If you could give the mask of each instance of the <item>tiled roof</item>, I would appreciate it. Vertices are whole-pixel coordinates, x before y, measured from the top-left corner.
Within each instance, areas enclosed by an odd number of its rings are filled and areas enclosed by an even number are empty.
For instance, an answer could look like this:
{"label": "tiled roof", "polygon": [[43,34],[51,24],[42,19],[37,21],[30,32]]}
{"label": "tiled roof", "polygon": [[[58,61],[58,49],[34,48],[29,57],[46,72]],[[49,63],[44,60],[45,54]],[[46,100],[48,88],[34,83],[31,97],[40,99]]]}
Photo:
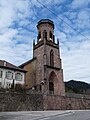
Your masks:
{"label": "tiled roof", "polygon": [[27,72],[25,70],[18,67],[6,61],[2,60],[0,60],[0,66],[1,68],[5,68],[9,69],[16,70],[24,72]]}
{"label": "tiled roof", "polygon": [[29,60],[22,64],[18,66],[18,67],[22,68],[26,65],[30,63],[35,60],[36,60],[36,58],[32,58],[34,59]]}

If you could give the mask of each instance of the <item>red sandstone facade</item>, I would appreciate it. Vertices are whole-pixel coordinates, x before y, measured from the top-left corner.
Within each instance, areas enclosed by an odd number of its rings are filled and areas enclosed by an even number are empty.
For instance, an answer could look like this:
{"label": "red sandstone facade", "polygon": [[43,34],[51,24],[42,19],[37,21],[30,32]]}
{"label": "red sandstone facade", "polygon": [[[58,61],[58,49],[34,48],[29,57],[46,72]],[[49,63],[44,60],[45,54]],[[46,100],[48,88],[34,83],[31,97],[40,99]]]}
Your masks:
{"label": "red sandstone facade", "polygon": [[39,91],[45,94],[52,94],[65,95],[65,88],[63,78],[63,71],[60,57],[59,46],[59,41],[58,39],[56,44],[55,42],[54,29],[54,25],[53,21],[52,21],[48,19],[43,19],[39,21],[37,26],[38,32],[37,43],[36,45],[34,41],[33,44],[33,59],[21,65],[20,66],[20,67],[26,69],[24,70],[28,71],[26,75],[26,84],[27,88],[31,88],[37,91]]}

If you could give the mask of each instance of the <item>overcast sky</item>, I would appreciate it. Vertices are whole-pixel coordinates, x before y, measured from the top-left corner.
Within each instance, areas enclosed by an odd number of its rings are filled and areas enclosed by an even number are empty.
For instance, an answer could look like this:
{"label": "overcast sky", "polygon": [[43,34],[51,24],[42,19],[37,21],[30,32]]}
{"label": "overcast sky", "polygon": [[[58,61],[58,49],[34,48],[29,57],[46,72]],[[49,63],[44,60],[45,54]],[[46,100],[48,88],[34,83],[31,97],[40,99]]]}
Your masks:
{"label": "overcast sky", "polygon": [[[16,65],[19,65],[24,62],[31,59],[32,57],[32,47],[33,39],[37,39],[37,30],[36,25],[39,20],[44,18],[48,18],[54,21],[55,27],[55,33],[56,39],[59,38],[60,40],[60,49],[63,66],[64,72],[64,80],[67,81],[72,79],[80,81],[84,81],[90,83],[90,0],[37,0],[40,1],[34,0],[0,0],[0,59],[5,60],[12,63]],[[46,6],[44,6],[40,4],[44,4]]]}

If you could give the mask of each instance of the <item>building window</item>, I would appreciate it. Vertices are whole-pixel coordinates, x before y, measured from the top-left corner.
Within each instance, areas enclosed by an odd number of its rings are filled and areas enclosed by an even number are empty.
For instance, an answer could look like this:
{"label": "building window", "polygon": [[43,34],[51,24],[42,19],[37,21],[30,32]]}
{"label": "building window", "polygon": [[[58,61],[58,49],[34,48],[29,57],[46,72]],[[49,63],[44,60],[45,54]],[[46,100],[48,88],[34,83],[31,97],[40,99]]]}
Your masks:
{"label": "building window", "polygon": [[52,94],[54,93],[54,86],[53,82],[49,82],[49,93]]}
{"label": "building window", "polygon": [[7,71],[9,72],[6,72],[6,78],[9,79],[13,79],[13,73],[11,71]]}
{"label": "building window", "polygon": [[44,30],[43,35],[43,36],[47,41],[47,34],[46,30]]}
{"label": "building window", "polygon": [[54,64],[54,53],[52,49],[50,52],[50,66],[52,66],[53,68]]}
{"label": "building window", "polygon": [[0,71],[0,78],[2,78],[3,72],[4,71]]}
{"label": "building window", "polygon": [[52,32],[50,31],[49,35],[52,40]]}
{"label": "building window", "polygon": [[19,81],[23,80],[22,79],[22,74],[20,73],[16,73],[15,75],[15,79]]}
{"label": "building window", "polygon": [[53,42],[53,38],[52,40],[53,36],[51,31],[49,32],[50,40],[51,41]]}
{"label": "building window", "polygon": [[38,37],[39,42],[41,39],[41,32],[39,32]]}

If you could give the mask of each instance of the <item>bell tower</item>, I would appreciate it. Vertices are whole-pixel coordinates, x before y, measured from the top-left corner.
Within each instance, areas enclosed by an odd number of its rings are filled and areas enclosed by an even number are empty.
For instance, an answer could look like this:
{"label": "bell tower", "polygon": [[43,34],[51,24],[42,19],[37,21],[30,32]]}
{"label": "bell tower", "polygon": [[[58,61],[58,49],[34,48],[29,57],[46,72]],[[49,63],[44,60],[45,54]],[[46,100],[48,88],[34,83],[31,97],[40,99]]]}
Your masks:
{"label": "bell tower", "polygon": [[33,45],[33,58],[36,58],[36,85],[39,85],[39,89],[40,89],[42,93],[49,94],[53,94],[64,95],[65,93],[65,88],[63,78],[63,71],[61,63],[59,48],[59,41],[58,39],[56,44],[55,42],[54,29],[54,25],[53,21],[52,21],[48,19],[43,19],[39,21],[37,25],[38,34],[37,38],[37,42],[36,45],[34,40]]}
{"label": "bell tower", "polygon": [[[54,26],[53,21],[52,21],[48,19],[44,19],[39,21],[37,26],[38,32],[38,41],[44,40],[44,38],[43,40],[44,36],[46,40],[54,42]],[[45,33],[45,36],[44,35]]]}

